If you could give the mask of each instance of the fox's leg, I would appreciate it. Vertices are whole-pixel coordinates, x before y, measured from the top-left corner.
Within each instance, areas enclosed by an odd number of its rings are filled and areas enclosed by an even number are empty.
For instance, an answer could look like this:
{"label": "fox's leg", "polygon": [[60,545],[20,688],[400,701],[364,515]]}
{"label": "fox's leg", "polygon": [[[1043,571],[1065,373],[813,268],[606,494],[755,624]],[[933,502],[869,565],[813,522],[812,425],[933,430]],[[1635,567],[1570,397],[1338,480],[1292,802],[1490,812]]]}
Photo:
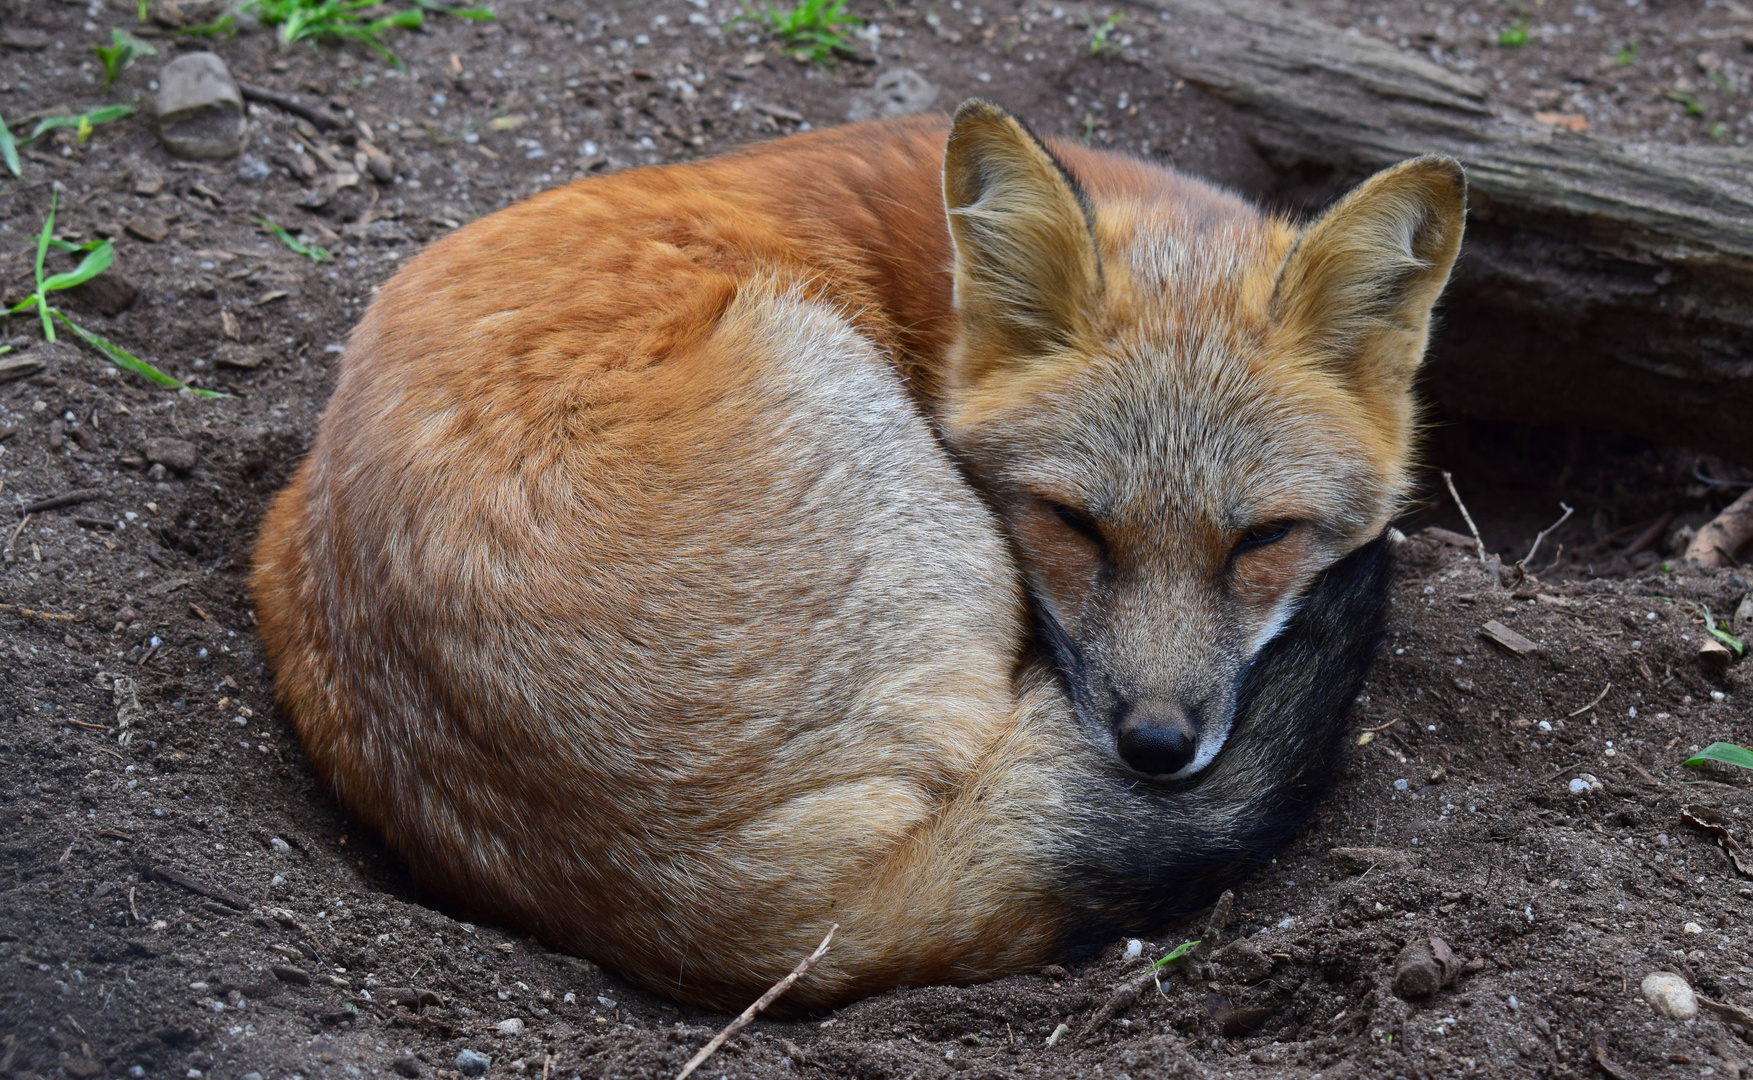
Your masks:
{"label": "fox's leg", "polygon": [[1150,785],[1113,769],[1094,754],[1082,754],[1067,792],[1067,826],[1058,838],[1058,864],[1052,871],[1060,893],[1076,911],[1067,920],[1062,948],[1070,956],[1100,948],[1123,932],[1146,932],[1196,912],[1289,839],[1304,822],[1342,767],[1348,718],[1383,637],[1392,567],[1391,540],[1382,536],[1331,568],[1313,586],[1293,623],[1260,654],[1242,676],[1234,733],[1212,766],[1185,785]]}

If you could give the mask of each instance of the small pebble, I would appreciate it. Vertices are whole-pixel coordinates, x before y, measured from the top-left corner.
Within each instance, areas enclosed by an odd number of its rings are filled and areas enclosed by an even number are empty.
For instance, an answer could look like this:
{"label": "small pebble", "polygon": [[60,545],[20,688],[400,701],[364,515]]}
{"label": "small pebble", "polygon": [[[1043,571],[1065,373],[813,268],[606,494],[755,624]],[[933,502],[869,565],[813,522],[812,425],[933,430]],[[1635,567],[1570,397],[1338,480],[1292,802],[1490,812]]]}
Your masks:
{"label": "small pebble", "polygon": [[458,1053],[454,1061],[454,1066],[456,1070],[466,1076],[477,1077],[485,1074],[491,1063],[491,1058],[487,1055],[472,1049],[464,1049]]}
{"label": "small pebble", "polygon": [[1127,942],[1125,953],[1125,958],[1129,960],[1138,958],[1142,955],[1143,947],[1142,941],[1138,939],[1132,939]]}
{"label": "small pebble", "polygon": [[1405,779],[1395,779],[1393,786],[1396,791],[1407,791],[1409,788],[1409,782]]}
{"label": "small pebble", "polygon": [[1573,778],[1569,783],[1569,789],[1572,794],[1580,794],[1588,792],[1590,788],[1588,782],[1580,778]]}
{"label": "small pebble", "polygon": [[499,1033],[506,1036],[521,1034],[525,1028],[524,1020],[514,1017],[499,1022],[496,1026]]}
{"label": "small pebble", "polygon": [[1679,1022],[1693,1019],[1698,1013],[1698,1004],[1694,991],[1683,977],[1669,972],[1653,972],[1644,978],[1641,985],[1641,991],[1646,1000],[1657,1013]]}
{"label": "small pebble", "polygon": [[609,997],[599,995],[597,999],[598,1003],[604,1008],[613,1009],[617,1007],[617,1002]]}

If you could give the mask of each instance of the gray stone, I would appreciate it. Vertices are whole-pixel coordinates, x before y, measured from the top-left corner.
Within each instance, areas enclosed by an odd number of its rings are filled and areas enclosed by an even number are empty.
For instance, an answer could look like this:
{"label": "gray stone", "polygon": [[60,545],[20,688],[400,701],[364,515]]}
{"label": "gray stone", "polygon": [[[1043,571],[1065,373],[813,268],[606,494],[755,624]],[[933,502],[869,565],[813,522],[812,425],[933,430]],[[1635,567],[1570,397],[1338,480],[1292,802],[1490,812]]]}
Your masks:
{"label": "gray stone", "polygon": [[1649,973],[1642,981],[1640,989],[1645,999],[1658,1014],[1677,1021],[1686,1021],[1694,1018],[1698,1012],[1698,1001],[1694,991],[1684,977],[1673,973],[1662,971]]}
{"label": "gray stone", "polygon": [[491,1064],[491,1059],[488,1055],[472,1049],[464,1049],[457,1054],[454,1063],[456,1070],[466,1076],[478,1077],[484,1074]]}
{"label": "gray stone", "polygon": [[193,469],[197,461],[197,450],[193,444],[184,440],[169,438],[153,438],[145,441],[143,453],[147,460],[183,472]]}
{"label": "gray stone", "polygon": [[910,68],[891,68],[879,75],[872,86],[854,93],[847,115],[849,122],[886,117],[897,117],[923,112],[931,108],[939,96],[938,88],[918,72]]}
{"label": "gray stone", "polygon": [[242,96],[224,61],[211,51],[183,54],[165,65],[160,74],[156,105],[162,140],[171,153],[186,158],[207,160],[233,157],[240,153],[244,145],[245,125]]}
{"label": "gray stone", "polygon": [[1439,938],[1413,940],[1398,954],[1392,985],[1393,992],[1402,999],[1413,1000],[1425,998],[1454,983],[1461,973],[1462,964],[1445,942]]}

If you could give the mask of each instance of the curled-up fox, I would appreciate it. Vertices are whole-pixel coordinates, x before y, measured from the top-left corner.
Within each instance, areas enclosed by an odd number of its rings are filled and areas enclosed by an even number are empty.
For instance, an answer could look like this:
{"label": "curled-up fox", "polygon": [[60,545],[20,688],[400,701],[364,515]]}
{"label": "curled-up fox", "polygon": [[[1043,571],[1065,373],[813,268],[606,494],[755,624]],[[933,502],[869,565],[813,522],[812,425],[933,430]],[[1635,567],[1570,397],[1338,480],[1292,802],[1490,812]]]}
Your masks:
{"label": "curled-up fox", "polygon": [[956,113],[808,133],[714,159],[580,181],[493,213],[429,247],[385,285],[354,333],[312,450],[267,516],[252,586],[278,692],[318,770],[424,883],[468,914],[514,925],[678,1001],[741,1007],[840,923],[834,950],[788,996],[793,1008],[817,1008],[900,984],[976,980],[1075,956],[1197,911],[1295,831],[1337,770],[1346,720],[1382,633],[1390,557],[1387,527],[1408,487],[1417,419],[1411,386],[1462,234],[1466,185],[1455,161],[1421,157],[1375,175],[1305,228],[1164,168],[1036,136],[999,107],[973,100]]}

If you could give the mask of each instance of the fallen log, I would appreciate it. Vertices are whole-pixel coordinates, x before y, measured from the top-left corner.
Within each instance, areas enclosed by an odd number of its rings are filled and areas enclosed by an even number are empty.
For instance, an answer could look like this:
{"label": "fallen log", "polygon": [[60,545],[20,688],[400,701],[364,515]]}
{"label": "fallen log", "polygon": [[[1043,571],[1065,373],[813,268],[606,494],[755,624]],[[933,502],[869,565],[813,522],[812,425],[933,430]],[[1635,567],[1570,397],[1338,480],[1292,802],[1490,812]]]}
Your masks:
{"label": "fallen log", "polygon": [[1417,154],[1446,153],[1465,163],[1471,184],[1469,232],[1430,360],[1426,389],[1439,404],[1462,415],[1543,424],[1578,424],[1753,460],[1753,154],[1745,148],[1638,144],[1558,128],[1490,103],[1481,83],[1379,40],[1346,33],[1278,6],[1244,0],[1141,0],[1170,16],[1161,54],[1170,73],[1232,104],[1285,182],[1268,196],[1315,206],[1374,169]]}

